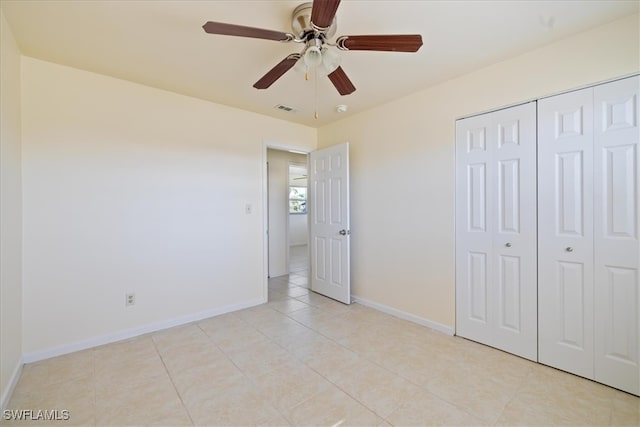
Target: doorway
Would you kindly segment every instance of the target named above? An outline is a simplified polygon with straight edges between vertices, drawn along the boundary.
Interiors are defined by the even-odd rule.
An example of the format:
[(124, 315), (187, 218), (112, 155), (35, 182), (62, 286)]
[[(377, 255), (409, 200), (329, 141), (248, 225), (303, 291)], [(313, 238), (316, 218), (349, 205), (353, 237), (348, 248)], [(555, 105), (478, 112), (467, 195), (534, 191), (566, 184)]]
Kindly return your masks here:
[[(351, 237), (349, 207), (349, 143), (345, 142), (313, 151), (299, 151), (293, 147), (279, 146), (264, 142), (263, 196), (265, 237), (264, 242), (264, 302), (270, 300), (269, 287), (271, 282), (285, 279), (283, 286), (303, 287), (346, 304), (351, 304), (350, 281), (350, 247)], [(290, 271), (289, 259), (291, 250), (289, 235), (290, 209), (302, 209), (302, 204), (308, 213), (307, 228), (307, 270)], [(289, 177), (290, 164), (307, 165), (307, 190), (313, 190), (308, 199), (301, 203), (301, 196), (292, 192)], [(292, 159), (291, 154), (304, 156)], [(297, 178), (303, 178), (302, 174), (298, 174)], [(296, 196), (289, 198), (292, 193)]]
[(307, 154), (285, 150), (267, 148), (267, 240), (268, 258), (267, 265), (269, 278), (288, 276), (306, 286), (308, 279), (309, 260), (308, 255), (308, 243), (309, 237), (307, 206), (308, 183), (307, 178)]

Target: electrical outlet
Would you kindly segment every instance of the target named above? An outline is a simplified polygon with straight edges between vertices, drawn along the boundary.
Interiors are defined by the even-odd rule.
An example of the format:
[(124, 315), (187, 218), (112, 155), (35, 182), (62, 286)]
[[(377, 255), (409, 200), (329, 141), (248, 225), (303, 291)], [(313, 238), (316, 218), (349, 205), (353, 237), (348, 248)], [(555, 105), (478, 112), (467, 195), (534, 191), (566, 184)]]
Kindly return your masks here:
[(135, 293), (128, 293), (130, 294), (125, 294), (125, 306), (130, 306), (135, 305)]

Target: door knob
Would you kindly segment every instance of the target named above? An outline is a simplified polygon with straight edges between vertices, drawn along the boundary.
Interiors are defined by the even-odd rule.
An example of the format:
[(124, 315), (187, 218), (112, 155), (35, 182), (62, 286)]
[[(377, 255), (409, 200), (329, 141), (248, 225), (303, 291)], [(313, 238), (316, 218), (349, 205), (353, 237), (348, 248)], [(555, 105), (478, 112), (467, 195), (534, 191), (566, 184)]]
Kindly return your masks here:
[(574, 248), (573, 250), (573, 247), (567, 247), (566, 250), (568, 252), (573, 252)]
[(339, 234), (344, 236), (345, 234), (346, 236), (347, 232), (345, 229), (343, 229), (339, 231)]
[(509, 248), (510, 247), (512, 247), (512, 244), (509, 242), (508, 242), (504, 245)]

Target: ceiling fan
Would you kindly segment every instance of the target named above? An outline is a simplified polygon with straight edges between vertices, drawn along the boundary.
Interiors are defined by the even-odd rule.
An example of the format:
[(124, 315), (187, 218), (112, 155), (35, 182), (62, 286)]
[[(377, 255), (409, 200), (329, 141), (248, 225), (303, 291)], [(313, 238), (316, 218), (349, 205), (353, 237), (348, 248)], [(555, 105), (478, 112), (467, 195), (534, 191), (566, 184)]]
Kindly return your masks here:
[(328, 48), (335, 47), (340, 50), (416, 52), (422, 45), (422, 38), (420, 34), (406, 35), (348, 35), (338, 37), (334, 43), (330, 42), (336, 31), (336, 13), (341, 0), (316, 0), (299, 5), (293, 12), (292, 17), (293, 33), (289, 33), (225, 23), (209, 21), (203, 25), (204, 31), (210, 34), (236, 36), (304, 44), (303, 50), (299, 53), (290, 54), (268, 72), (253, 85), (256, 89), (266, 89), (270, 86), (302, 59), (307, 69), (322, 67), (340, 95), (347, 95), (354, 92), (356, 88), (339, 64), (339, 56)]

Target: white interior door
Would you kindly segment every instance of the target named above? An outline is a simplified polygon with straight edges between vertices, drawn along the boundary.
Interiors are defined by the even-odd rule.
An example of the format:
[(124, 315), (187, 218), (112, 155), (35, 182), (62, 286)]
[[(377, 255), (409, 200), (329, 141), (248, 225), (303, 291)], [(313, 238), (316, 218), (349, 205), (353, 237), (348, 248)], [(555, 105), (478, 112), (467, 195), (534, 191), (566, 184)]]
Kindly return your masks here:
[(348, 142), (310, 153), (309, 188), (310, 194), (309, 203), (311, 270), (311, 290), (347, 304), (351, 303), (350, 280), (350, 240), (349, 205), (349, 149)]
[(536, 211), (536, 103), (530, 103), (458, 121), (456, 133), (456, 331), (458, 335), (496, 347), (532, 360), (537, 360), (537, 316)]
[(595, 259), (594, 268), (595, 292), (595, 379), (599, 381), (638, 395), (640, 391), (639, 357), (640, 353), (640, 299), (639, 276), (640, 244), (638, 237), (640, 201), (638, 189), (640, 177), (638, 167), (640, 160), (639, 142), (640, 138), (640, 108), (638, 99), (640, 95), (640, 77), (634, 77), (595, 87), (594, 171), (595, 193), (594, 225)]
[(593, 263), (593, 107), (592, 87), (538, 101), (538, 179), (539, 273), (539, 362), (593, 379), (593, 312), (594, 296)]

